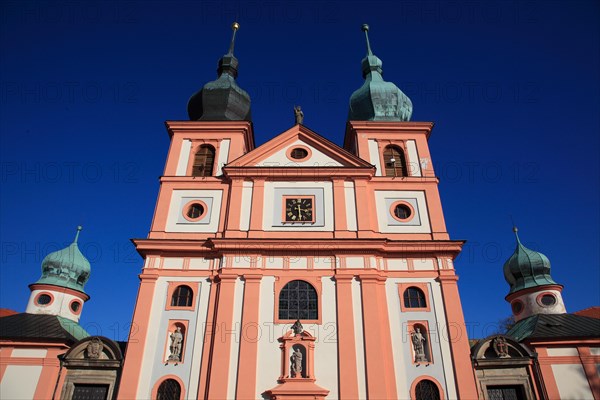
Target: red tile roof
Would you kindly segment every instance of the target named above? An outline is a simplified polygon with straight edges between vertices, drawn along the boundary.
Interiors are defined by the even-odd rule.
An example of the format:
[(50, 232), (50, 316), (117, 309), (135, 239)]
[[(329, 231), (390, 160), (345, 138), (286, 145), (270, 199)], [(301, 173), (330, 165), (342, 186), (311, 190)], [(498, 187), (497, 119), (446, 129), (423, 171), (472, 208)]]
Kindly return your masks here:
[(581, 316), (589, 317), (593, 318), (600, 319), (600, 306), (594, 306), (572, 313)]
[(18, 314), (16, 311), (4, 308), (0, 308), (0, 318), (3, 317)]

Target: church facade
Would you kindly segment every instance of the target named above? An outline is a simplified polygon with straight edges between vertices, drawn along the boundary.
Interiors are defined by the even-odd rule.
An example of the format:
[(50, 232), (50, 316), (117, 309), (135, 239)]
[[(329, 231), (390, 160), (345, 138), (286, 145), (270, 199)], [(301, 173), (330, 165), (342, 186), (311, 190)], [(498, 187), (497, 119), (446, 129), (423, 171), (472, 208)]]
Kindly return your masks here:
[(249, 97), (236, 83), (238, 61), (233, 54), (233, 39), (229, 52), (219, 60), (218, 79), (205, 85), (188, 103), (189, 121), (168, 121), (166, 125), (171, 141), (149, 238), (133, 240), (145, 262), (133, 322), (138, 340), (128, 345), (119, 398), (147, 398), (175, 392), (186, 398), (425, 398), (477, 398), (476, 389), (453, 262), (464, 242), (450, 240), (444, 221), (436, 177), (428, 146), (433, 123), (409, 121), (412, 108), (410, 100), (392, 83), (382, 80), (382, 61), (372, 53), (367, 39), (367, 55), (361, 64), (366, 83), (352, 95), (343, 149), (304, 126), (301, 110), (296, 109), (296, 124), (259, 147), (254, 146)]
[(148, 238), (132, 240), (144, 261), (128, 344), (90, 335), (78, 324), (83, 305), (89, 298), (84, 289), (92, 268), (77, 246), (79, 230), (73, 244), (44, 258), (41, 279), (33, 284), (25, 313), (0, 314), (0, 397), (28, 399), (324, 399), (401, 399), (424, 400), (465, 399), (600, 399), (600, 317), (591, 312), (568, 314), (561, 295), (562, 287), (551, 278), (548, 258), (523, 246), (518, 237), (515, 252), (504, 265), (504, 276), (511, 289), (507, 295), (516, 323), (508, 332), (469, 343), (453, 264), (464, 242), (451, 239), (446, 229), (435, 171), (429, 149), (433, 122), (411, 122), (412, 102), (397, 86), (382, 79), (382, 61), (371, 52), (366, 24), (367, 55), (362, 61), (363, 85), (352, 94), (342, 148), (305, 126), (301, 108), (295, 107), (295, 124), (260, 146), (255, 146), (249, 96), (237, 83), (238, 61), (234, 54), (234, 38), (239, 25), (234, 23), (230, 49), (218, 62), (218, 78), (208, 83), (188, 100), (189, 121), (166, 121), (170, 144)]

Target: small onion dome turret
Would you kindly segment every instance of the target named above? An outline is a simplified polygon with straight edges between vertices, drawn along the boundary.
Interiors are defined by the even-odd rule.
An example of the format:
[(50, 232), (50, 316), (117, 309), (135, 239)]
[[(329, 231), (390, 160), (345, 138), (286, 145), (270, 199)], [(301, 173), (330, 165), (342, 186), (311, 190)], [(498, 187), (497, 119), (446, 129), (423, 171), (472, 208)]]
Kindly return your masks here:
[(409, 121), (411, 117), (413, 107), (411, 101), (394, 83), (383, 81), (382, 61), (372, 53), (368, 37), (369, 25), (363, 24), (362, 29), (365, 33), (367, 46), (367, 55), (362, 61), (362, 75), (365, 80), (363, 85), (351, 95), (348, 120), (353, 121)]
[(68, 288), (84, 293), (84, 286), (90, 277), (91, 269), (89, 261), (84, 256), (78, 248), (77, 241), (82, 227), (79, 226), (73, 243), (64, 249), (48, 254), (42, 262), (42, 277), (34, 284), (45, 284)]
[(550, 275), (550, 261), (544, 254), (528, 249), (521, 243), (517, 233), (518, 230), (515, 226), (514, 231), (516, 237), (517, 245), (515, 251), (505, 263), (503, 269), (505, 279), (510, 286), (510, 290), (509, 294), (525, 289), (548, 285), (557, 285)]
[(229, 50), (219, 61), (217, 72), (218, 72), (218, 79), (207, 83), (202, 89), (197, 92), (189, 99), (187, 107), (190, 120), (195, 121), (237, 121), (242, 120), (251, 121), (250, 101), (250, 97), (247, 92), (240, 88), (237, 84), (235, 80), (238, 74), (238, 59), (233, 55), (234, 49), (235, 33), (240, 28), (237, 22), (232, 25), (233, 34)]

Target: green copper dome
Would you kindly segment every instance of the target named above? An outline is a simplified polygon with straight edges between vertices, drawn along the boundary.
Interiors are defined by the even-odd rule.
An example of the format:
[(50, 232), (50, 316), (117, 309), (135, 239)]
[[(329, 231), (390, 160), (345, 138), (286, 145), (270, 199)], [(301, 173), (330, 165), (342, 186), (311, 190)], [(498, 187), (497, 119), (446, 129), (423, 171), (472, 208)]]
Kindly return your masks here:
[(197, 92), (189, 99), (187, 107), (190, 120), (211, 121), (220, 121), (251, 120), (250, 101), (250, 97), (247, 92), (240, 88), (237, 84), (235, 80), (238, 74), (238, 59), (233, 55), (234, 47), (235, 33), (239, 28), (239, 24), (235, 23), (232, 25), (233, 35), (228, 53), (223, 56), (219, 61), (217, 72), (218, 72), (218, 79), (207, 83), (201, 90)]
[(547, 285), (557, 285), (550, 275), (551, 268), (549, 259), (541, 253), (529, 249), (522, 245), (517, 234), (517, 228), (514, 228), (517, 244), (515, 251), (512, 255), (505, 263), (503, 269), (505, 279), (510, 286), (510, 294), (523, 289)]
[(412, 114), (412, 101), (393, 83), (384, 81), (382, 75), (382, 61), (372, 53), (368, 37), (369, 26), (364, 24), (362, 28), (366, 35), (367, 49), (367, 55), (362, 61), (362, 73), (365, 80), (363, 85), (351, 95), (348, 120), (361, 121), (409, 121)]
[(78, 237), (82, 227), (78, 227), (76, 236), (72, 244), (61, 250), (48, 254), (42, 262), (42, 276), (35, 284), (46, 284), (68, 288), (79, 291), (84, 293), (84, 286), (90, 277), (91, 269), (89, 261), (83, 255), (79, 249), (77, 243)]

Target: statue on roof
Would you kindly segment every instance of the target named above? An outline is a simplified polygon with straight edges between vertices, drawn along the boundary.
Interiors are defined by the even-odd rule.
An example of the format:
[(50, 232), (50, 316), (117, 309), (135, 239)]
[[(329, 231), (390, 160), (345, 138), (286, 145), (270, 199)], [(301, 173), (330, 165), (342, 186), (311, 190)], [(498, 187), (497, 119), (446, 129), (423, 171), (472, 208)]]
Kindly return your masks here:
[(300, 106), (294, 106), (295, 124), (303, 124), (304, 114)]

